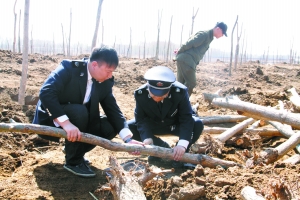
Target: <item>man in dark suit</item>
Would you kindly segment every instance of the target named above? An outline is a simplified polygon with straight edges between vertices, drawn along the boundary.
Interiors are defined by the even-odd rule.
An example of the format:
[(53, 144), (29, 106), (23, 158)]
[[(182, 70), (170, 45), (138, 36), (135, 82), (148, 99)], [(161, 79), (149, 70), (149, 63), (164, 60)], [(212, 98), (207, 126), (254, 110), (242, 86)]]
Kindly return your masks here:
[[(173, 150), (173, 167), (180, 167), (184, 166), (184, 163), (179, 162), (185, 152), (189, 152), (191, 145), (196, 142), (199, 138), (204, 126), (200, 118), (193, 115), (192, 108), (189, 99), (189, 95), (186, 86), (176, 81), (175, 75), (169, 68), (162, 66), (158, 66), (152, 68), (145, 73), (144, 77), (148, 82), (135, 91), (134, 95), (136, 102), (135, 115), (135, 119), (128, 121), (129, 128), (133, 134), (133, 138), (142, 142), (147, 145), (153, 144), (160, 147), (170, 148), (169, 144), (164, 141), (156, 135), (166, 135), (171, 134), (179, 137), (179, 140)], [(158, 157), (149, 156), (147, 161), (160, 161)]]
[[(93, 177), (96, 175), (87, 164), (84, 158), (85, 153), (93, 149), (96, 146), (86, 143), (78, 142), (81, 138), (81, 132), (85, 132), (111, 140), (119, 133), (120, 137), (126, 142), (141, 144), (137, 141), (130, 141), (132, 134), (128, 127), (126, 120), (117, 104), (112, 92), (112, 88), (114, 84), (114, 78), (112, 74), (117, 67), (119, 62), (117, 54), (115, 50), (110, 48), (102, 47), (93, 49), (89, 59), (84, 59), (80, 61), (63, 60), (57, 68), (52, 72), (43, 85), (40, 91), (40, 99), (37, 105), (33, 123), (43, 125), (61, 127), (67, 132), (67, 140), (65, 140), (65, 156), (66, 162), (64, 166), (65, 169), (79, 176), (88, 177)], [(99, 102), (105, 113), (105, 116), (100, 116), (99, 107)], [(46, 139), (54, 140), (58, 141), (58, 138), (46, 136), (40, 136)]]

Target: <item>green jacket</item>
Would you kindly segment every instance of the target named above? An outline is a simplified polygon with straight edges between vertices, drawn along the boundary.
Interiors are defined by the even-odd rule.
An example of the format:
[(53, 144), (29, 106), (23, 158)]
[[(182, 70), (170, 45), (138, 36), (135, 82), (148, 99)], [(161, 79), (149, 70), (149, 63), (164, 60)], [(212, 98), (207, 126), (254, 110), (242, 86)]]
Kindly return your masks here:
[(208, 49), (210, 44), (214, 38), (213, 37), (213, 29), (206, 31), (200, 31), (190, 37), (186, 43), (182, 45), (180, 49), (178, 51), (176, 58), (177, 61), (181, 61), (194, 68), (199, 64), (200, 60), (201, 60)]

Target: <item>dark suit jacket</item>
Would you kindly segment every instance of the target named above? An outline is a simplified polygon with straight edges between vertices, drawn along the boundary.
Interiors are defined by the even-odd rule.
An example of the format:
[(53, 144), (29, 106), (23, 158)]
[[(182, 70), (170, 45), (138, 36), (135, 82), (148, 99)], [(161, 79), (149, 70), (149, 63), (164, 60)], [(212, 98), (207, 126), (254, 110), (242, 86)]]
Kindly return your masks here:
[[(52, 120), (65, 114), (61, 104), (83, 104), (83, 102), (86, 90), (88, 73), (87, 75), (87, 60), (77, 61), (63, 60), (60, 64), (49, 76), (43, 85), (40, 91), (40, 99), (36, 106), (36, 110), (33, 122), (35, 124), (54, 126), (54, 125)], [(100, 103), (106, 115), (108, 120), (114, 128), (116, 132), (118, 132), (125, 127), (128, 127), (125, 118), (120, 110), (112, 93), (112, 88), (114, 84), (114, 80), (113, 78), (100, 83), (95, 81), (93, 84), (90, 98), (89, 121), (89, 133), (93, 134), (96, 130), (92, 129), (100, 122), (99, 103)]]
[(168, 96), (163, 102), (162, 113), (160, 112), (156, 102), (150, 97), (146, 84), (140, 87), (134, 94), (136, 102), (135, 114), (135, 118), (138, 130), (140, 134), (142, 141), (148, 138), (152, 138), (153, 134), (152, 129), (161, 126), (168, 126), (177, 125), (176, 128), (177, 128), (179, 124), (179, 139), (190, 141), (192, 134), (194, 123), (192, 116), (192, 110), (186, 86), (185, 86), (177, 81), (173, 83)]

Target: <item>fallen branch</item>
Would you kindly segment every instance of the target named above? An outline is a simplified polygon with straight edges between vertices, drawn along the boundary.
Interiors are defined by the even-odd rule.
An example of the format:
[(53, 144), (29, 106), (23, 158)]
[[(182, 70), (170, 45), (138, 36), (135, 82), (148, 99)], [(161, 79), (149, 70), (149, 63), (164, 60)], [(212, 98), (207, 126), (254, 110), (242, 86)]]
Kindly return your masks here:
[[(171, 149), (155, 146), (147, 145), (143, 146), (134, 144), (117, 143), (97, 136), (82, 132), (82, 136), (80, 142), (83, 142), (91, 144), (100, 146), (106, 149), (114, 151), (120, 151), (131, 152), (138, 151), (142, 154), (149, 155), (171, 160), (173, 159), (173, 150)], [(61, 137), (66, 138), (67, 134), (63, 129), (47, 126), (38, 125), (34, 124), (10, 123), (0, 123), (0, 132), (12, 132), (33, 133), (50, 136), (57, 137)], [(236, 166), (242, 166), (234, 162), (211, 157), (206, 155), (198, 154), (193, 154), (185, 153), (180, 161), (195, 164), (200, 164), (204, 167), (214, 168), (219, 165), (225, 168)]]
[(214, 116), (204, 117), (200, 117), (200, 118), (202, 121), (204, 125), (210, 124), (225, 123), (231, 123), (240, 122), (246, 120), (248, 117), (240, 115), (223, 115), (219, 116)]
[(214, 98), (212, 102), (213, 105), (225, 108), (236, 110), (238, 111), (238, 113), (243, 115), (257, 119), (270, 120), (278, 121), (285, 124), (288, 124), (298, 129), (300, 129), (300, 115), (295, 113), (290, 113), (283, 111), (279, 111), (272, 108), (270, 108), (247, 102), (234, 100), (227, 98)]
[(264, 160), (264, 163), (268, 164), (274, 162), (280, 158), (284, 155), (289, 151), (297, 146), (300, 142), (300, 131), (298, 131), (298, 132), (294, 134), (286, 141), (275, 148), (270, 149), (266, 149), (266, 150), (260, 153), (260, 157)]
[(292, 96), (290, 97), (289, 98), (289, 99), (292, 103), (297, 109), (300, 109), (300, 97), (296, 91), (296, 89), (294, 88), (292, 88), (287, 91), (291, 92)]
[[(260, 136), (282, 136), (282, 135), (277, 129), (267, 128), (257, 128), (253, 129), (251, 128), (247, 128), (237, 132), (239, 133), (248, 132), (252, 132), (250, 133), (256, 134)], [(226, 131), (231, 128), (217, 127), (205, 127), (203, 130), (203, 132), (211, 134), (220, 134)]]
[(296, 164), (300, 163), (300, 155), (298, 154), (294, 154), (294, 155), (283, 161), (283, 163), (287, 163), (295, 165)]

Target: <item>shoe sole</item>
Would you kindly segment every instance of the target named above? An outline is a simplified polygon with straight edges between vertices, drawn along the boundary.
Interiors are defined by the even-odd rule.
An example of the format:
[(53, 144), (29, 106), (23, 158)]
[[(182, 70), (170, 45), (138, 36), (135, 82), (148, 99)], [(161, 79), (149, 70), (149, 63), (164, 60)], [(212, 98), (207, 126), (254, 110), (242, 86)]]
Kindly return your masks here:
[(77, 173), (74, 171), (70, 169), (64, 165), (63, 167), (65, 167), (63, 168), (70, 172), (78, 176), (85, 177), (94, 177), (97, 175), (95, 174), (83, 174)]

